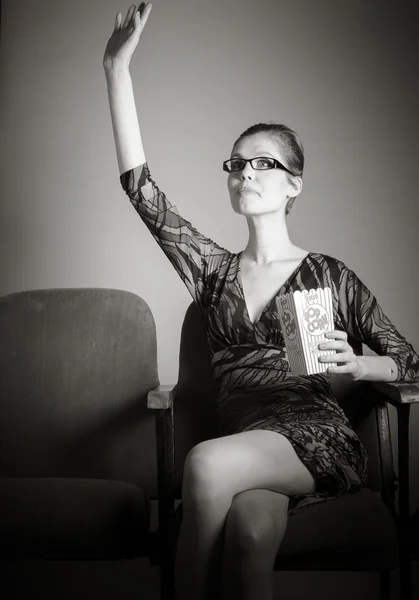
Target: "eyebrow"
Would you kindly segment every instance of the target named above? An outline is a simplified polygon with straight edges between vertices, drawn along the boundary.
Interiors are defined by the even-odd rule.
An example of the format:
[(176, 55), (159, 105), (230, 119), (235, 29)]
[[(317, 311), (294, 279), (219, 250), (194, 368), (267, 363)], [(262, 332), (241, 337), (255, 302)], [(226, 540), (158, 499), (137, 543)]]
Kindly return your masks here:
[[(273, 158), (276, 158), (269, 152), (265, 151), (261, 150), (262, 151), (257, 151), (257, 156), (269, 156)], [(237, 157), (243, 158), (243, 154), (242, 156), (241, 154), (236, 152), (230, 158)]]

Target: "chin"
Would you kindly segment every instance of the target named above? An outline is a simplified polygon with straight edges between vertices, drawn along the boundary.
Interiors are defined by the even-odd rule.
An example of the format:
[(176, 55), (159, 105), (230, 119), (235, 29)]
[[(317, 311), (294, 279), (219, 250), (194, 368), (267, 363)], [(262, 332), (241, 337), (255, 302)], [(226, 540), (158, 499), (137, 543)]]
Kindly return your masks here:
[(254, 217), (261, 216), (267, 214), (276, 213), (280, 211), (281, 207), (275, 206), (273, 207), (261, 206), (259, 201), (257, 206), (254, 205), (255, 203), (239, 201), (235, 201), (230, 203), (235, 213), (247, 217)]
[(248, 206), (247, 206), (241, 201), (239, 201), (235, 200), (231, 202), (231, 205), (235, 213), (245, 216), (247, 216), (255, 211)]
[(286, 198), (281, 199), (277, 197), (273, 198), (266, 197), (264, 198), (256, 194), (234, 194), (230, 194), (230, 203), (235, 213), (242, 215), (246, 217), (259, 216), (266, 214), (278, 213), (285, 209), (288, 199)]

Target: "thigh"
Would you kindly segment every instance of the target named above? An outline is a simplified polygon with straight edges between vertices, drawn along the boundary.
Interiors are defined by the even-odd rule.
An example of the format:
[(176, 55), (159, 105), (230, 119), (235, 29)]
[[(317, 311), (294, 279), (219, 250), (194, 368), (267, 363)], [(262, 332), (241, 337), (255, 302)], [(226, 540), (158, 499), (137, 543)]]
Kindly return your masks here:
[(202, 480), (202, 484), (214, 483), (218, 489), (223, 489), (232, 496), (250, 489), (267, 489), (287, 495), (301, 495), (313, 493), (315, 489), (315, 484), (313, 476), (297, 455), (290, 441), (283, 435), (272, 431), (260, 430), (253, 430), (206, 441), (201, 443), (193, 449), (187, 459), (186, 470), (192, 469)]

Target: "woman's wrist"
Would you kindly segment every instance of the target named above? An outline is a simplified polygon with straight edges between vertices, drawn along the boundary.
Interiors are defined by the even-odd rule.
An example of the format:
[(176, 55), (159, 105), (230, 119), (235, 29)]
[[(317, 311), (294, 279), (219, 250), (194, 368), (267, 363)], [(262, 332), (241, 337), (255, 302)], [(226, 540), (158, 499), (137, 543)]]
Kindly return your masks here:
[(353, 380), (359, 381), (364, 380), (375, 381), (392, 382), (396, 381), (398, 372), (397, 366), (394, 360), (388, 356), (357, 356), (358, 368)]
[(107, 78), (113, 78), (113, 77), (117, 78), (121, 77), (130, 76), (129, 63), (122, 63), (118, 61), (105, 60), (103, 63), (103, 67)]

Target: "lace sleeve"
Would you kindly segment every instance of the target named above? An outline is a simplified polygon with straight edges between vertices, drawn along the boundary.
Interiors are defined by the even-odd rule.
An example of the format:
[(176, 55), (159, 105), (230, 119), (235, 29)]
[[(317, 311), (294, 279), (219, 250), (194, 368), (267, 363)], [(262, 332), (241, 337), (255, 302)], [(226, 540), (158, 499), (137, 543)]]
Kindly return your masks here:
[(339, 303), (347, 333), (365, 344), (380, 356), (390, 356), (395, 362), (398, 368), (397, 381), (403, 381), (408, 382), (419, 381), (419, 357), (410, 343), (403, 337), (385, 314), (372, 293), (354, 272), (345, 267), (341, 273), (339, 296)]
[(205, 286), (208, 276), (215, 271), (227, 252), (210, 239), (201, 234), (185, 219), (178, 212), (177, 208), (171, 204), (152, 179), (147, 163), (142, 164), (122, 174), (120, 178), (121, 184), (130, 199), (131, 203), (185, 284), (195, 301), (198, 295)]

